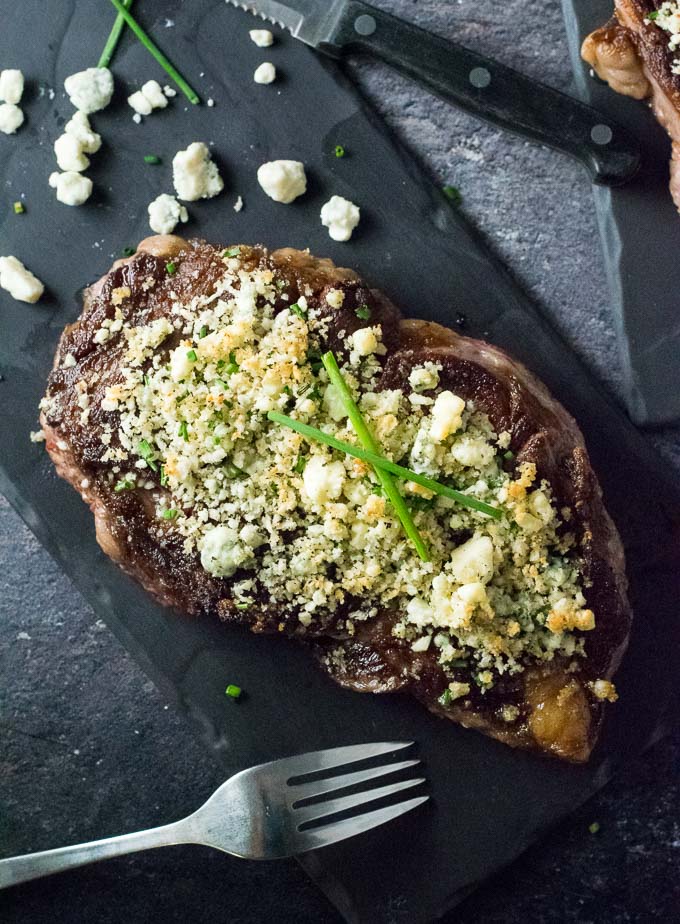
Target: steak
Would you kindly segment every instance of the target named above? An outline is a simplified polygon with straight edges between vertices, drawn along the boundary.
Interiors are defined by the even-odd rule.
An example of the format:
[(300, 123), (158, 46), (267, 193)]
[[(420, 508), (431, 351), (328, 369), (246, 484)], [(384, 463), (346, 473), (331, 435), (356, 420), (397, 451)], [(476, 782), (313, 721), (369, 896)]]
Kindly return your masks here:
[(659, 20), (654, 18), (663, 4), (649, 0), (616, 0), (614, 18), (587, 36), (583, 43), (581, 53), (583, 58), (594, 70), (616, 92), (641, 100), (647, 100), (656, 118), (668, 133), (672, 141), (672, 153), (670, 165), (670, 191), (676, 205), (680, 210), (680, 69), (677, 65), (678, 54), (669, 47), (670, 33), (658, 25)]
[[(611, 679), (625, 650), (631, 622), (622, 544), (602, 501), (602, 494), (577, 423), (526, 368), (495, 346), (463, 336), (432, 322), (402, 319), (395, 305), (352, 272), (297, 250), (242, 246), (226, 249), (169, 235), (145, 239), (133, 257), (116, 262), (110, 272), (85, 292), (83, 312), (62, 334), (40, 414), (47, 448), (59, 474), (75, 488), (93, 511), (98, 541), (104, 551), (161, 603), (193, 616), (208, 614), (258, 632), (283, 632), (309, 647), (323, 669), (339, 684), (361, 692), (407, 691), (437, 714), (515, 746), (537, 750), (576, 762), (586, 761), (596, 740), (607, 699), (616, 699)], [(142, 480), (125, 481), (123, 399), (119, 398), (130, 331), (165, 330), (144, 359), (145, 378), (162, 375), (184, 354), (180, 317), (184, 305), (215, 305), (225, 271), (242, 294), (247, 273), (265, 273), (274, 286), (273, 319), (291, 307), (315, 316), (319, 352), (332, 349), (342, 363), (370, 315), (372, 330), (382, 329), (382, 344), (374, 354), (376, 395), (399, 395), (424, 405), (449, 391), (486, 417), (495, 434), (505, 434), (502, 477), (517, 485), (528, 471), (550, 492), (564, 519), (563, 561), (577, 563), (587, 611), (595, 614), (594, 629), (572, 632), (579, 658), (560, 648), (542, 658), (527, 655), (514, 671), (500, 671), (493, 683), (473, 682), (480, 668), (462, 659), (454, 668), (444, 663), (430, 636), (420, 645), (402, 632), (404, 611), (394, 600), (378, 600), (369, 614), (352, 617), (364, 604), (359, 593), (336, 593), (337, 604), (318, 607), (311, 619), (300, 602), (286, 601), (262, 580), (267, 544), (256, 547), (252, 566), (233, 565), (228, 573), (210, 569), (176, 519), (194, 508), (170, 509), (169, 450), (163, 466), (143, 440), (136, 465)], [(438, 383), (422, 396), (415, 393), (413, 369), (438, 369)], [(282, 536), (280, 549), (289, 548), (307, 528), (305, 523)], [(204, 325), (187, 355), (191, 360), (209, 339)], [(470, 538), (463, 528), (455, 540), (462, 545)], [(327, 583), (333, 587), (333, 567), (329, 566)], [(246, 474), (231, 464), (237, 478)]]

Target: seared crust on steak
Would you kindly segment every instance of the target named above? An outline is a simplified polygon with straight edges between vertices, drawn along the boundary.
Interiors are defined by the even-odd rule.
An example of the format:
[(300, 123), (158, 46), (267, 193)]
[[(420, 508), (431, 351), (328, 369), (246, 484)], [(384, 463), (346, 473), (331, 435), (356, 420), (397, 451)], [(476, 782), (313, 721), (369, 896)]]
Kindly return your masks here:
[[(85, 293), (83, 313), (61, 336), (41, 420), (48, 450), (60, 474), (76, 488), (94, 512), (98, 540), (104, 551), (160, 601), (193, 615), (209, 613), (261, 632), (283, 631), (311, 645), (325, 670), (340, 684), (366, 692), (409, 691), (434, 712), (518, 747), (532, 748), (574, 761), (587, 760), (597, 736), (604, 708), (592, 685), (613, 675), (625, 650), (631, 621), (621, 541), (602, 503), (601, 492), (577, 424), (529, 371), (496, 347), (461, 336), (435, 323), (400, 319), (398, 310), (378, 291), (367, 288), (355, 273), (294, 249), (269, 252), (261, 247), (241, 246), (239, 259), (245, 268), (268, 267), (286, 279), (291, 302), (307, 291), (307, 303), (328, 313), (324, 347), (343, 354), (345, 339), (338, 334), (361, 328), (356, 307), (370, 305), (372, 322), (382, 326), (386, 348), (378, 389), (398, 388), (410, 394), (409, 372), (428, 360), (442, 366), (438, 390), (448, 389), (486, 413), (496, 432), (508, 431), (513, 458), (507, 462), (509, 470), (531, 461), (551, 487), (557, 506), (572, 509), (570, 528), (576, 535), (587, 604), (596, 614), (596, 628), (585, 635), (585, 656), (576, 665), (559, 658), (502, 678), (486, 693), (474, 685), (468, 695), (444, 707), (439, 700), (449, 681), (433, 649), (415, 653), (409, 643), (391, 633), (400, 614), (385, 608), (376, 617), (357, 624), (355, 635), (348, 636), (342, 607), (307, 627), (262, 596), (246, 610), (236, 608), (230, 592), (231, 580), (213, 577), (202, 568), (197, 554), (186, 554), (181, 537), (167, 520), (161, 531), (148, 490), (115, 491), (109, 476), (110, 463), (101, 463), (101, 429), (116, 416), (100, 407), (107, 387), (119, 381), (124, 345), (120, 336), (101, 344), (95, 338), (105, 319), (114, 319), (117, 291), (130, 290), (119, 306), (128, 321), (137, 326), (172, 315), (173, 298), (188, 301), (196, 294), (209, 293), (225, 270), (220, 248), (163, 235), (142, 242), (135, 257), (117, 263), (108, 274)], [(325, 297), (330, 288), (344, 292), (342, 308), (330, 308)], [(84, 419), (78, 382), (86, 382), (91, 401)], [(165, 264), (171, 257), (178, 271), (168, 276)]]
[(647, 19), (648, 15), (662, 5), (649, 0), (615, 0), (615, 17), (586, 37), (581, 48), (582, 57), (614, 91), (638, 99), (648, 99), (654, 115), (670, 136), (673, 142), (670, 169), (670, 190), (676, 206), (680, 208), (680, 75), (673, 73), (674, 61), (679, 53), (669, 50), (669, 34)]

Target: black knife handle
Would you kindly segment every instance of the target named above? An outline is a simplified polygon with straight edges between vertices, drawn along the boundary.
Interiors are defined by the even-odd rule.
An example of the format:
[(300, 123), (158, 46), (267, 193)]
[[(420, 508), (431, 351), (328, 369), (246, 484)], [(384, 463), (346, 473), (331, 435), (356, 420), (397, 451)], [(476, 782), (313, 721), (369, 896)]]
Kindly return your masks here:
[(608, 185), (623, 184), (636, 173), (640, 163), (640, 145), (628, 131), (598, 111), (562, 93), (537, 82), (510, 68), (408, 23), (365, 3), (349, 0), (343, 7), (330, 39), (332, 51), (357, 51), (375, 55), (446, 100), (502, 128), (555, 148), (580, 160), (589, 171), (594, 183)]

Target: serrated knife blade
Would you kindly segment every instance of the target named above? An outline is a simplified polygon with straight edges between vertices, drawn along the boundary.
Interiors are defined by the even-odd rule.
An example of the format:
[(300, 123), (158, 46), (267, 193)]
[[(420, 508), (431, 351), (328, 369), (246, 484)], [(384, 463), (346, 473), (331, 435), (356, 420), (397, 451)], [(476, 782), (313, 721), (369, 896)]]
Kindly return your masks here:
[(640, 143), (622, 127), (591, 107), (525, 76), (517, 71), (395, 17), (359, 0), (227, 0), (228, 4), (243, 9), (290, 31), (292, 35), (318, 50), (336, 57), (352, 52), (371, 54), (427, 87), (442, 98), (500, 127), (557, 149), (579, 160), (589, 171), (594, 183), (619, 186), (636, 173), (640, 163)]

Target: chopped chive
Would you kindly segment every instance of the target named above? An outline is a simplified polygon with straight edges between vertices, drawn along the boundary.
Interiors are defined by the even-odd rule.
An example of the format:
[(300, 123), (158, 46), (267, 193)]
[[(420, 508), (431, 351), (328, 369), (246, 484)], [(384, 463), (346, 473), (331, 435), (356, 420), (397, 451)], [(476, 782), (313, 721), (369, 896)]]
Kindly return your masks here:
[(369, 306), (365, 304), (355, 309), (355, 313), (358, 318), (365, 321), (370, 319), (371, 315), (371, 310)]
[(231, 248), (225, 249), (222, 254), (222, 258), (232, 258), (238, 256), (240, 253), (240, 246), (236, 246)]
[(162, 512), (162, 519), (173, 519), (177, 517), (180, 512), (176, 509), (167, 509)]
[(291, 386), (286, 385), (282, 387), (282, 392), (287, 395), (292, 397), (293, 393), (290, 387)]
[(155, 472), (158, 471), (158, 467), (152, 457), (154, 454), (154, 450), (147, 440), (143, 439), (138, 445), (137, 450), (138, 455), (145, 461), (150, 469)]
[(659, 14), (658, 11), (649, 11), (651, 12), (647, 13), (646, 18), (650, 20), (651, 21), (653, 21), (657, 19)]
[(513, 451), (509, 450), (503, 454), (503, 458), (506, 460), (510, 461), (510, 460), (514, 459), (515, 455)]
[(186, 421), (182, 421), (179, 426), (178, 431), (178, 435), (182, 437), (185, 441), (189, 442), (188, 426)]
[(229, 477), (233, 478), (237, 478), (248, 477), (247, 472), (237, 466), (230, 460), (224, 463), (224, 468)]
[(459, 190), (455, 186), (447, 185), (442, 188), (444, 194), (452, 203), (457, 205), (462, 202), (462, 196)]
[(15, 214), (19, 215), (25, 213), (25, 208), (22, 202), (16, 201), (13, 205), (13, 210)]
[(122, 479), (117, 482), (114, 488), (115, 493), (121, 493), (122, 491), (134, 489), (135, 483), (127, 479)]
[(588, 829), (591, 834), (597, 834), (600, 830), (600, 823), (596, 821), (594, 821), (589, 825)]
[(443, 693), (438, 699), (439, 704), (445, 707), (450, 705), (452, 696), (450, 689), (447, 688)]
[(346, 152), (344, 146), (339, 144), (335, 146), (334, 151), (336, 158), (340, 158), (344, 157)]
[[(377, 455), (378, 446), (363, 418), (340, 371), (335, 356), (331, 350), (322, 356), (323, 363), (330, 380), (336, 389), (344, 406), (351, 423), (365, 449)], [(391, 474), (380, 467), (374, 465), (375, 471), (391, 503), (401, 522), (406, 534), (415, 547), (422, 561), (430, 561), (427, 548), (414, 523), (410, 513), (401, 495)]]
[(389, 473), (422, 486), (436, 494), (447, 497), (468, 508), (485, 514), (495, 519), (500, 519), (503, 515), (502, 510), (411, 470), (401, 466), (374, 452), (342, 441), (316, 428), (274, 411), (269, 411), (267, 417), (272, 421), (288, 427), (310, 439), (319, 441), (350, 456), (355, 457)]
[(238, 686), (233, 684), (229, 684), (225, 690), (225, 694), (229, 697), (233, 699), (238, 699), (242, 693), (242, 689)]
[(199, 333), (199, 339), (202, 339), (206, 337), (208, 333), (208, 329), (206, 325), (203, 325), (200, 330)]
[(164, 465), (160, 465), (160, 482), (161, 486), (166, 486), (168, 482), (168, 477)]
[(177, 272), (177, 267), (175, 263), (171, 261), (171, 262), (166, 263), (166, 271), (169, 275), (173, 275)]
[(159, 165), (163, 162), (160, 157), (156, 155), (144, 155), (144, 162), (149, 165)]
[(250, 604), (250, 602), (243, 601), (239, 601), (234, 603), (235, 608), (240, 610), (244, 610), (249, 608)]
[(148, 375), (144, 373), (143, 378), (143, 383), (146, 388), (150, 385), (150, 380)]
[(298, 474), (302, 474), (305, 468), (307, 462), (306, 458), (302, 456), (298, 456), (297, 460), (293, 468), (293, 471)]
[(306, 319), (308, 313), (297, 303), (293, 303), (295, 304), (290, 305), (290, 311), (302, 319)]
[(236, 360), (235, 351), (230, 351), (228, 364), (224, 367), (224, 371), (226, 375), (231, 375), (238, 371), (240, 367)]
[(196, 350), (190, 349), (186, 354), (188, 359), (192, 362), (196, 362), (197, 360), (197, 355), (195, 351)]
[[(119, 13), (116, 18), (113, 26), (98, 63), (98, 68), (103, 68), (109, 66), (125, 25), (125, 21), (122, 15)], [(122, 0), (127, 11), (132, 6), (133, 0)]]
[(141, 43), (156, 60), (189, 100), (193, 104), (200, 103), (200, 98), (169, 60), (154, 43), (129, 12), (120, 0), (111, 0), (111, 2)]
[(136, 248), (130, 247), (125, 247), (122, 252), (125, 257), (129, 257), (133, 256), (136, 252)]

